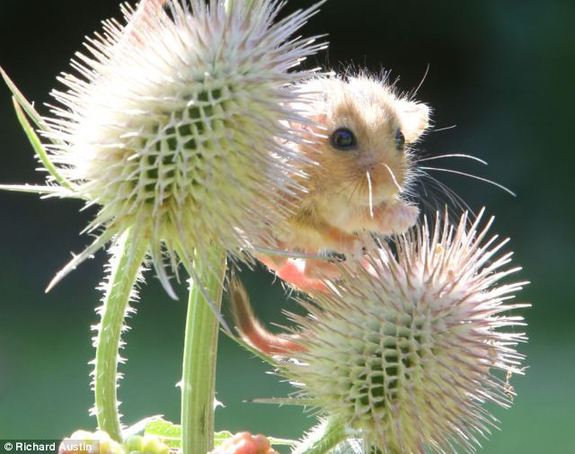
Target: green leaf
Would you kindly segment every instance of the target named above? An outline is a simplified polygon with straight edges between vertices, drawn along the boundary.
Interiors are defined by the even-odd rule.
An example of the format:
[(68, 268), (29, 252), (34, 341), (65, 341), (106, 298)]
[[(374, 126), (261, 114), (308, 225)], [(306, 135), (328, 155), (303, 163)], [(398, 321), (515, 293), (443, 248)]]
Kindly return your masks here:
[(124, 439), (143, 433), (146, 429), (150, 423), (160, 420), (162, 420), (162, 415), (156, 415), (145, 418), (122, 430), (122, 434)]
[[(171, 448), (175, 448), (177, 449), (181, 448), (181, 440), (182, 430), (181, 425), (177, 425), (162, 419), (157, 419), (148, 423), (145, 429), (145, 435), (155, 436)], [(214, 433), (214, 446), (218, 447), (226, 441), (234, 436), (234, 434), (228, 431), (222, 431)]]
[(24, 131), (29, 141), (46, 170), (50, 173), (59, 184), (69, 190), (73, 190), (72, 184), (61, 175), (58, 170), (51, 161), (45, 149), (33, 128), (29, 122), (16, 97), (12, 98), (15, 111), (20, 124)]
[(0, 75), (1, 75), (16, 101), (22, 108), (30, 118), (35, 125), (41, 130), (46, 132), (50, 131), (50, 127), (47, 124), (37, 112), (33, 106), (24, 96), (2, 68), (0, 66)]
[(149, 435), (157, 437), (165, 444), (171, 448), (180, 449), (181, 447), (181, 438), (182, 432), (181, 427), (163, 419), (158, 419), (148, 423), (145, 429), (145, 435)]
[(25, 184), (21, 185), (15, 184), (17, 185), (0, 185), (0, 190), (5, 191), (19, 192), (26, 193), (32, 193), (44, 195), (61, 196), (65, 196), (69, 198), (73, 198), (82, 199), (80, 195), (76, 193), (67, 193), (57, 186), (46, 186)]
[(295, 440), (283, 439), (271, 437), (267, 437), (271, 444), (271, 445), (278, 446), (293, 446), (297, 444), (297, 441)]
[(277, 398), (258, 398), (250, 400), (251, 403), (264, 404), (278, 405), (280, 406), (284, 405), (291, 406), (316, 407), (318, 406), (318, 401), (314, 399), (300, 398), (295, 397)]
[[(46, 169), (60, 185), (68, 189), (73, 190), (73, 185), (60, 174), (57, 169), (51, 161), (46, 151), (36, 133), (28, 120), (26, 114), (40, 130), (47, 132), (51, 130), (49, 126), (38, 113), (33, 106), (25, 97), (9, 77), (4, 70), (0, 67), (0, 74), (11, 92), (13, 96), (13, 102), (18, 120), (40, 160)], [(63, 143), (59, 141), (55, 143)]]
[(234, 434), (228, 431), (219, 431), (221, 432), (216, 432), (214, 435), (214, 447), (216, 448), (223, 444), (223, 443), (229, 439), (233, 438)]
[[(180, 425), (177, 425), (160, 418), (154, 417), (155, 419), (147, 423), (145, 430), (145, 435), (155, 436), (168, 446), (175, 449), (181, 449), (181, 438), (182, 430)], [(229, 431), (221, 431), (214, 434), (214, 448), (218, 447), (228, 440), (234, 437), (235, 434)], [(268, 439), (272, 445), (279, 446), (292, 446), (298, 443), (297, 441), (272, 437), (268, 437)]]

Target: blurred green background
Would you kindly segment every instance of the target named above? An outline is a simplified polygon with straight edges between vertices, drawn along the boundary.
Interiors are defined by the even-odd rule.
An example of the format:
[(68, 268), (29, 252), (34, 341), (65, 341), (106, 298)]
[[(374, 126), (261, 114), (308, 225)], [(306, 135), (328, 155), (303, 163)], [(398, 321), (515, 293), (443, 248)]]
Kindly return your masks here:
[[(519, 396), (510, 411), (496, 411), (503, 428), (484, 443), (484, 453), (575, 453), (575, 391), (574, 202), (573, 135), (575, 96), (575, 4), (572, 0), (431, 2), (370, 0), (330, 0), (308, 26), (305, 34), (329, 33), (331, 50), (309, 63), (338, 68), (350, 66), (392, 70), (392, 77), (402, 76), (398, 87), (406, 91), (417, 87), (429, 63), (431, 69), (419, 92), (419, 99), (433, 106), (436, 128), (458, 125), (454, 129), (430, 134), (420, 148), (422, 154), (468, 153), (489, 161), (488, 168), (470, 162), (444, 161), (442, 165), (492, 178), (517, 192), (517, 199), (478, 181), (437, 173), (436, 177), (459, 193), (475, 210), (484, 205), (496, 216), (495, 231), (511, 237), (516, 263), (524, 267), (521, 278), (533, 281), (520, 298), (534, 304), (526, 313), (530, 343), (520, 349), (527, 354), (528, 374), (513, 381)], [(80, 428), (92, 429), (96, 421), (87, 415), (91, 402), (88, 361), (93, 358), (90, 327), (98, 321), (93, 310), (99, 303), (98, 285), (106, 258), (104, 251), (83, 265), (47, 296), (43, 290), (54, 273), (68, 260), (71, 251), (81, 251), (89, 239), (78, 234), (94, 212), (79, 212), (81, 205), (73, 201), (41, 200), (34, 195), (0, 193), (0, 438), (58, 438)], [(99, 20), (119, 14), (116, 0), (62, 0), (55, 2), (0, 2), (0, 62), (29, 98), (44, 104), (59, 72), (68, 68), (68, 60), (79, 47), (83, 36), (99, 28)], [(179, 378), (186, 291), (182, 286), (180, 302), (171, 301), (150, 274), (127, 340), (125, 375), (120, 392), (127, 424), (157, 413), (177, 422), (179, 415), (179, 393), (175, 385)], [(285, 396), (291, 388), (268, 373), (269, 368), (223, 338), (218, 375), (218, 397), (227, 407), (217, 411), (217, 426), (234, 431), (245, 429), (281, 437), (297, 437), (314, 422), (312, 417), (295, 408), (279, 408), (243, 402), (256, 397)], [(0, 182), (5, 183), (42, 182), (32, 151), (14, 118), (8, 90), (0, 86)], [(281, 288), (262, 269), (243, 274), (262, 320), (282, 322), (281, 308), (294, 309), (293, 303), (285, 302)], [(312, 1), (289, 0), (287, 11)]]

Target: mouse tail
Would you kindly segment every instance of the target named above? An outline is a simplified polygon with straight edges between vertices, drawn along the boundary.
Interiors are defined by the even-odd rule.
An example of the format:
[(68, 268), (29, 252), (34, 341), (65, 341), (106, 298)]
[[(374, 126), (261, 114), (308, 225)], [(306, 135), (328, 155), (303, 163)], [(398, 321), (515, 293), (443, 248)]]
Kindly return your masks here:
[(293, 337), (269, 332), (256, 317), (254, 313), (245, 288), (239, 279), (234, 275), (232, 275), (229, 282), (229, 290), (232, 313), (237, 330), (241, 338), (247, 343), (259, 351), (268, 356), (279, 355), (283, 356), (295, 351), (300, 351), (304, 349)]

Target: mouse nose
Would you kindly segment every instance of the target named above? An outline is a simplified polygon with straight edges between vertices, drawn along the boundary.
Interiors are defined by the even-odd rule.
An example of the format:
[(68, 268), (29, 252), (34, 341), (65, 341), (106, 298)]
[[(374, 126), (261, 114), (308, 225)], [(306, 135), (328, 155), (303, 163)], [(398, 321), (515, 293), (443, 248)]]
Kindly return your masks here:
[(372, 151), (368, 151), (359, 156), (358, 161), (359, 166), (366, 171), (374, 171), (378, 165), (382, 161), (380, 156), (378, 159), (377, 153)]

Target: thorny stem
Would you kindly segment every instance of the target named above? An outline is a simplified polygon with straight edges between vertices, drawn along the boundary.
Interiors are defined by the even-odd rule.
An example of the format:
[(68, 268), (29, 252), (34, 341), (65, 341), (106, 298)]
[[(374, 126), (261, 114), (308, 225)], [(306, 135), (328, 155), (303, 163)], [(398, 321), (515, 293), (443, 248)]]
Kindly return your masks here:
[(111, 438), (120, 442), (122, 438), (120, 418), (118, 410), (117, 390), (119, 354), (121, 346), (121, 335), (124, 328), (124, 322), (140, 271), (141, 266), (147, 251), (147, 243), (140, 238), (133, 230), (128, 230), (119, 237), (116, 243), (114, 252), (110, 261), (110, 277), (105, 286), (105, 293), (101, 316), (101, 321), (95, 343), (96, 353), (94, 376), (95, 410), (99, 428), (109, 434)]
[[(185, 332), (181, 403), (182, 449), (183, 454), (205, 454), (213, 448), (216, 363), (218, 343), (218, 320), (204, 296), (212, 300), (218, 311), (221, 307), (223, 284), (227, 267), (225, 251), (213, 246), (206, 264), (194, 259), (194, 273), (189, 273), (197, 278), (199, 282), (191, 282)], [(225, 12), (230, 12), (234, 0), (225, 0)], [(205, 284), (205, 294), (198, 286)], [(255, 0), (243, 0), (249, 2)]]
[(335, 419), (327, 419), (312, 429), (312, 430), (303, 441), (298, 444), (292, 454), (326, 454), (347, 438), (344, 424), (342, 422)]
[[(183, 454), (204, 454), (210, 451), (213, 445), (214, 420), (215, 381), (219, 323), (204, 295), (211, 299), (218, 311), (221, 306), (224, 279), (226, 270), (226, 252), (212, 246), (209, 256), (202, 260), (196, 259), (193, 264), (194, 272), (190, 274), (195, 276), (198, 282), (191, 281), (186, 324), (183, 365), (181, 408), (182, 438)], [(200, 286), (204, 285), (203, 293)]]

